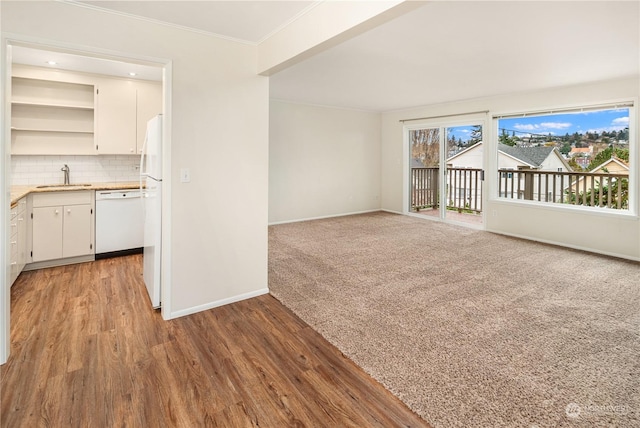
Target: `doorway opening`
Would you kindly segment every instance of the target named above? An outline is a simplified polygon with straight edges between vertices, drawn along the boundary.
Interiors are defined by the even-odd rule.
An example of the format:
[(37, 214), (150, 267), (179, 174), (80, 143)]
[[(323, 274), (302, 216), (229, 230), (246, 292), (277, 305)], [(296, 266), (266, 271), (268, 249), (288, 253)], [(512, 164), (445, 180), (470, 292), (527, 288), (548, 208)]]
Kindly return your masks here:
[[(0, 149), (5, 154), (3, 161), (2, 189), (9, 196), (12, 184), (22, 181), (22, 187), (36, 185), (15, 174), (17, 163), (48, 161), (47, 157), (56, 157), (56, 161), (70, 159), (84, 167), (73, 170), (86, 173), (86, 165), (111, 166), (113, 159), (131, 164), (132, 171), (139, 162), (139, 155), (135, 149), (125, 154), (118, 148), (118, 153), (100, 153), (94, 135), (97, 129), (94, 115), (98, 105), (78, 106), (52, 100), (42, 103), (20, 100), (16, 102), (12, 99), (13, 68), (22, 68), (22, 81), (35, 82), (50, 80), (60, 87), (56, 78), (41, 77), (35, 72), (30, 76), (31, 70), (43, 69), (45, 73), (73, 73), (86, 76), (103, 76), (113, 79), (126, 79), (133, 81), (136, 77), (146, 82), (155, 83), (161, 86), (159, 101), (166, 122), (170, 122), (171, 64), (169, 60), (130, 57), (109, 52), (91, 52), (68, 47), (46, 46), (26, 41), (13, 39), (3, 41), (3, 50), (6, 54), (1, 62), (3, 81), (3, 119), (9, 126), (5, 127)], [(27, 141), (44, 141), (43, 135), (56, 137), (75, 136), (79, 135), (88, 142), (83, 148), (95, 146), (95, 153), (46, 153), (40, 154), (25, 149), (20, 153), (11, 156), (16, 140)], [(11, 294), (10, 267), (6, 263), (1, 270), (3, 279), (0, 284), (0, 364), (4, 364), (8, 359), (10, 342), (10, 318)], [(56, 114), (55, 119), (72, 117), (71, 125), (81, 129), (58, 128), (47, 125), (52, 121), (49, 112), (58, 113), (61, 109), (65, 115)], [(0, 209), (9, 212), (9, 198), (3, 198)], [(170, 139), (168, 135), (163, 144), (163, 152), (168, 153), (170, 149)], [(163, 317), (167, 320), (170, 310), (168, 301), (162, 312)], [(168, 295), (169, 282), (163, 283), (163, 291)], [(104, 175), (103, 168), (91, 176)], [(8, 232), (6, 225), (0, 235), (7, 236)], [(41, 173), (43, 168), (30, 168), (37, 173)], [(166, 155), (165, 168), (169, 169), (169, 159)], [(165, 199), (164, 210), (168, 210), (169, 202)], [(48, 91), (44, 94), (36, 91), (34, 95), (50, 95)], [(22, 123), (12, 123), (14, 117), (18, 118)], [(140, 172), (134, 171), (138, 183)], [(133, 134), (137, 139), (137, 130), (133, 129)], [(164, 261), (170, 257), (166, 251)], [(134, 110), (136, 120), (139, 112)], [(12, 112), (14, 105), (18, 112)], [(32, 239), (29, 233), (27, 243)], [(164, 129), (171, 128), (168, 123)], [(50, 138), (57, 141), (61, 138)], [(41, 181), (42, 176), (36, 178)]]

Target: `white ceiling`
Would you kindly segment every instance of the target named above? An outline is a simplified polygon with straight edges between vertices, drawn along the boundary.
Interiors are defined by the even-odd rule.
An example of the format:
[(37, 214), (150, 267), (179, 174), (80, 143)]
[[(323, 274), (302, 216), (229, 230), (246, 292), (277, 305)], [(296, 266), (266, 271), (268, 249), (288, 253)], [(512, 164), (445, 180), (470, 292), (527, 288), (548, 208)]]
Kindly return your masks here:
[(169, 23), (254, 44), (258, 43), (288, 23), (309, 8), (314, 6), (319, 1), (237, 1), (201, 1), (174, 0), (172, 1), (78, 1), (84, 4), (125, 14), (147, 18), (151, 20)]
[[(167, 24), (255, 45), (318, 3), (314, 1), (125, 1), (77, 1), (69, 0), (68, 3), (128, 16), (133, 16)], [(12, 50), (12, 62), (22, 64), (57, 69), (70, 70), (139, 79), (160, 81), (162, 77), (162, 68), (100, 58), (26, 47), (14, 46)], [(55, 61), (56, 65), (50, 65), (47, 61)], [(131, 72), (137, 73), (135, 77), (129, 76)]]
[[(70, 70), (98, 74), (145, 80), (162, 81), (162, 68), (157, 67), (112, 60), (96, 57), (91, 57), (66, 53), (20, 46), (12, 46), (12, 63), (22, 64), (53, 69)], [(53, 61), (57, 64), (49, 64), (49, 61)], [(135, 73), (134, 77), (128, 73)]]
[(382, 111), (595, 81), (639, 75), (639, 2), (590, 1), (580, 2), (479, 2), (429, 2), (420, 8), (272, 76), (270, 82), (272, 98), (308, 103)]
[[(639, 1), (570, 1), (564, 2), (486, 1), (432, 1), (413, 11), (295, 65), (270, 77), (271, 98), (313, 104), (381, 111), (516, 92), (638, 75), (640, 62)], [(174, 1), (103, 1), (81, 2), (83, 7), (101, 8), (124, 14), (139, 16), (255, 44), (318, 3), (309, 1)], [(131, 63), (112, 73), (128, 73)], [(36, 60), (43, 66), (44, 61), (41, 57)]]

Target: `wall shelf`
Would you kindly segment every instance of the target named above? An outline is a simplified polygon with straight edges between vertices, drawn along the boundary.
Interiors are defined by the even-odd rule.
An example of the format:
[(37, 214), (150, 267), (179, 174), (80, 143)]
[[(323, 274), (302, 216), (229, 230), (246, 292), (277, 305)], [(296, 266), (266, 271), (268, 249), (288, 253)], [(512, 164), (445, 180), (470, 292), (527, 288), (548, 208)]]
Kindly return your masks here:
[(95, 154), (95, 86), (90, 84), (64, 82), (13, 76), (12, 81), (11, 129), (12, 154)]
[(12, 105), (17, 106), (43, 107), (48, 107), (64, 109), (94, 110), (94, 106), (64, 104), (54, 103), (50, 103), (26, 101), (21, 101), (13, 99), (12, 101)]
[(12, 131), (25, 132), (33, 132), (56, 133), (74, 133), (89, 134), (93, 134), (94, 132), (93, 131), (71, 130), (49, 129), (42, 129), (24, 128), (20, 128), (12, 127), (11, 129)]

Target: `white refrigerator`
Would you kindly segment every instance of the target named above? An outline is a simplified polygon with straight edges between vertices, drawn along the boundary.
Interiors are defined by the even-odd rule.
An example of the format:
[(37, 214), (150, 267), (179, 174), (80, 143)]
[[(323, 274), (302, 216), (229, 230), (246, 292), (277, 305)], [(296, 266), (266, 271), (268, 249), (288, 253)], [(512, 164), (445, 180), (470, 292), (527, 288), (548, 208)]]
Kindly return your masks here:
[(142, 150), (140, 168), (140, 183), (144, 215), (143, 264), (143, 277), (153, 308), (159, 308), (161, 304), (161, 241), (162, 219), (161, 215), (162, 175), (162, 115), (158, 115), (148, 121), (144, 144)]

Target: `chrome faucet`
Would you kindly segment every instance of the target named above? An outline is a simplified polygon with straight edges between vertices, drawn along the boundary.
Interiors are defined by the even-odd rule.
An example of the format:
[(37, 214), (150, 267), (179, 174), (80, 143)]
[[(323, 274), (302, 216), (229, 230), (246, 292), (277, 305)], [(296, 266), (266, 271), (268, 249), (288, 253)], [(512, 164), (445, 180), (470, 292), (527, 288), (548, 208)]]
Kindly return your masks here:
[(64, 164), (63, 168), (60, 170), (64, 172), (64, 185), (68, 185), (70, 184), (69, 177), (70, 168), (69, 167), (67, 164)]

